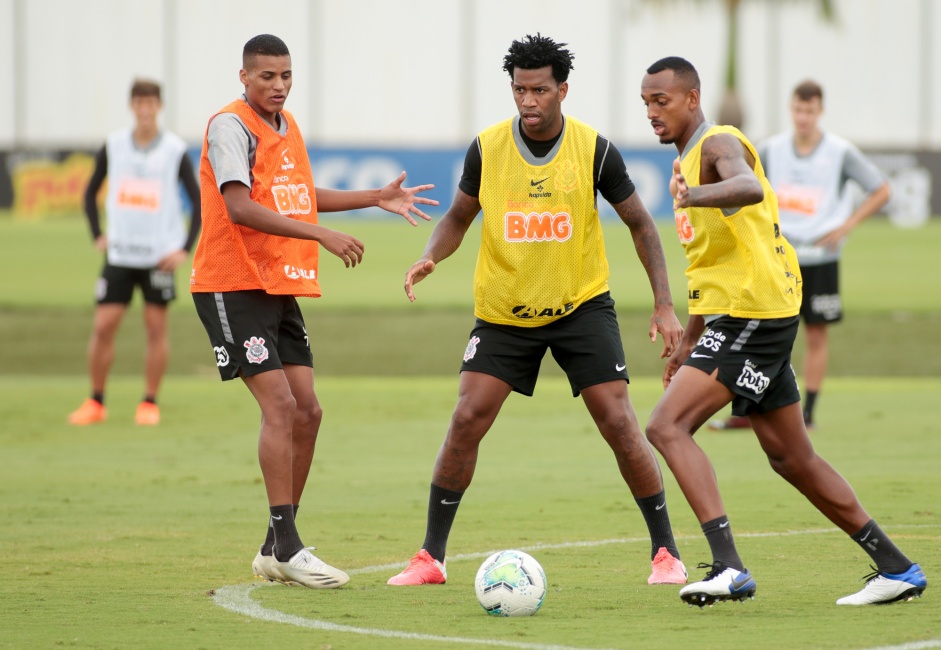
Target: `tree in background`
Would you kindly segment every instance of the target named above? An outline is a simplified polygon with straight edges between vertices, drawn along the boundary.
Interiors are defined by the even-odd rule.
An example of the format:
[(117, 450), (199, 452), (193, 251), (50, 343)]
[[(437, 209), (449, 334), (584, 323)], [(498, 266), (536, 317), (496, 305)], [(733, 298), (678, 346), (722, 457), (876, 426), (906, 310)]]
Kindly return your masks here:
[[(731, 125), (740, 129), (744, 121), (744, 112), (742, 102), (738, 90), (739, 10), (745, 0), (721, 0), (725, 15), (727, 28), (726, 34), (725, 69), (724, 90), (717, 117), (717, 123)], [(834, 0), (813, 0), (816, 4), (823, 19), (830, 23), (836, 18)], [(648, 4), (664, 5), (664, 0), (643, 0)], [(781, 0), (752, 0), (758, 2), (781, 4)], [(698, 3), (716, 0), (693, 0)], [(805, 2), (809, 0), (792, 0)]]

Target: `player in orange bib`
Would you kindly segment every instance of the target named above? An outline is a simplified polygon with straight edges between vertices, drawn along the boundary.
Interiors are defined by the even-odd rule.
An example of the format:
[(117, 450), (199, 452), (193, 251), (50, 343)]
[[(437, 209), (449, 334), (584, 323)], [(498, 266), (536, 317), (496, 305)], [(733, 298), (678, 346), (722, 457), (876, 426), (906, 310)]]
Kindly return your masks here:
[(267, 580), (300, 584), (313, 588), (336, 588), (348, 582), (348, 574), (319, 560), (303, 545), (294, 522), (311, 464), (323, 412), (313, 387), (312, 353), (296, 296), (319, 297), (318, 244), (350, 267), (363, 261), (364, 245), (354, 237), (317, 225), (317, 214), (376, 206), (406, 218), (413, 225), (418, 225), (410, 213), (429, 221), (416, 204), (437, 205), (437, 201), (417, 196), (434, 186), (402, 187), (406, 173), (382, 189), (363, 191), (315, 190), (306, 146), (295, 120), (283, 108), (292, 86), (292, 58), (283, 40), (271, 35), (259, 35), (245, 43), (240, 78), (246, 94), (211, 117), (204, 140), (200, 168), (204, 229), (194, 257), (190, 291), (208, 334), (222, 380), (241, 378), (261, 408), (262, 420), (258, 451), (269, 504), (268, 535), (252, 562), (253, 574)]

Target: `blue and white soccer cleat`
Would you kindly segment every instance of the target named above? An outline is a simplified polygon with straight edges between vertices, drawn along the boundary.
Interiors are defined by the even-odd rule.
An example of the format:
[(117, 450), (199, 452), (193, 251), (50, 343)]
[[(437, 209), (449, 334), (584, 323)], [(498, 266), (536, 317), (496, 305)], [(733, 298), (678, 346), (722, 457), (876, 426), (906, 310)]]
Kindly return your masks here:
[(864, 577), (866, 584), (864, 588), (856, 593), (836, 600), (836, 605), (852, 605), (885, 604), (901, 600), (910, 600), (921, 595), (927, 586), (927, 580), (921, 567), (916, 563), (903, 573), (899, 574), (891, 574), (880, 572), (873, 567), (874, 572)]
[(709, 564), (701, 563), (696, 568), (706, 568), (710, 569), (703, 581), (690, 584), (682, 588), (679, 593), (681, 599), (691, 606), (696, 605), (702, 608), (707, 605), (711, 606), (717, 602), (730, 600), (739, 601), (754, 597), (756, 590), (756, 583), (748, 570), (739, 571), (720, 563)]

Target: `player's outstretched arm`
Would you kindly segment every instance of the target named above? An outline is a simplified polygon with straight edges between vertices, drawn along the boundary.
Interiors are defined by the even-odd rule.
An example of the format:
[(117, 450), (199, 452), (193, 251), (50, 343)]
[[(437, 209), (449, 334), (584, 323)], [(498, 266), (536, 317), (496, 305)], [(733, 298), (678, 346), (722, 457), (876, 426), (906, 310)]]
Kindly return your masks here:
[(329, 252), (343, 260), (345, 267), (355, 266), (363, 260), (364, 244), (350, 235), (318, 225), (300, 221), (286, 217), (251, 200), (249, 188), (238, 182), (228, 182), (223, 185), (222, 192), (231, 221), (236, 224), (269, 234), (286, 237), (317, 241)]
[(334, 212), (373, 207), (379, 207), (389, 212), (401, 215), (413, 225), (418, 226), (412, 215), (413, 214), (429, 222), (432, 218), (418, 208), (417, 204), (437, 206), (439, 201), (419, 196), (419, 193), (433, 189), (434, 185), (428, 184), (411, 187), (402, 187), (406, 176), (404, 170), (399, 177), (384, 187), (376, 190), (348, 191), (317, 188), (318, 212)]
[(621, 219), (630, 229), (636, 252), (647, 274), (654, 297), (654, 311), (650, 320), (650, 328), (648, 334), (651, 341), (655, 343), (658, 331), (663, 338), (663, 349), (659, 358), (668, 357), (677, 347), (683, 334), (683, 328), (676, 317), (670, 290), (666, 263), (658, 230), (654, 221), (636, 192), (627, 199), (613, 206)]
[(421, 258), (409, 268), (406, 274), (404, 288), (407, 296), (411, 302), (415, 302), (414, 286), (435, 270), (436, 264), (450, 256), (458, 249), (468, 228), (481, 209), (478, 199), (458, 190), (450, 208), (437, 224), (431, 235)]
[(434, 189), (434, 184), (426, 184), (408, 188), (402, 186), (407, 174), (403, 170), (399, 177), (381, 190), (378, 207), (391, 213), (398, 214), (406, 218), (413, 226), (417, 226), (417, 222), (412, 218), (411, 213), (429, 222), (432, 218), (419, 209), (415, 204), (422, 204), (435, 206), (439, 205), (439, 201), (418, 196), (418, 193)]

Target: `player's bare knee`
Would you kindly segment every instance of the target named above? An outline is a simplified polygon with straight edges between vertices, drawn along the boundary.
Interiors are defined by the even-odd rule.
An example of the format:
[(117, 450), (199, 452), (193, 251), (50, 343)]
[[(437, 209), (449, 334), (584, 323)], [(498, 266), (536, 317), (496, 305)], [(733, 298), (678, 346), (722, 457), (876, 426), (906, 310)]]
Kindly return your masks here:
[(303, 407), (299, 405), (295, 408), (294, 417), (295, 427), (300, 427), (306, 430), (309, 429), (314, 431), (318, 431), (323, 417), (323, 412), (322, 407), (318, 404), (304, 405)]
[(770, 465), (775, 472), (790, 483), (794, 483), (798, 481), (807, 468), (806, 459), (793, 454), (769, 455), (768, 460)]
[(275, 395), (269, 396), (260, 402), (263, 418), (267, 425), (279, 428), (286, 428), (289, 430), (293, 428), (296, 410), (296, 400), (289, 392), (286, 392)]
[(651, 417), (645, 428), (645, 435), (647, 439), (658, 451), (662, 451), (666, 444), (667, 437), (665, 433), (665, 429), (662, 421)]

